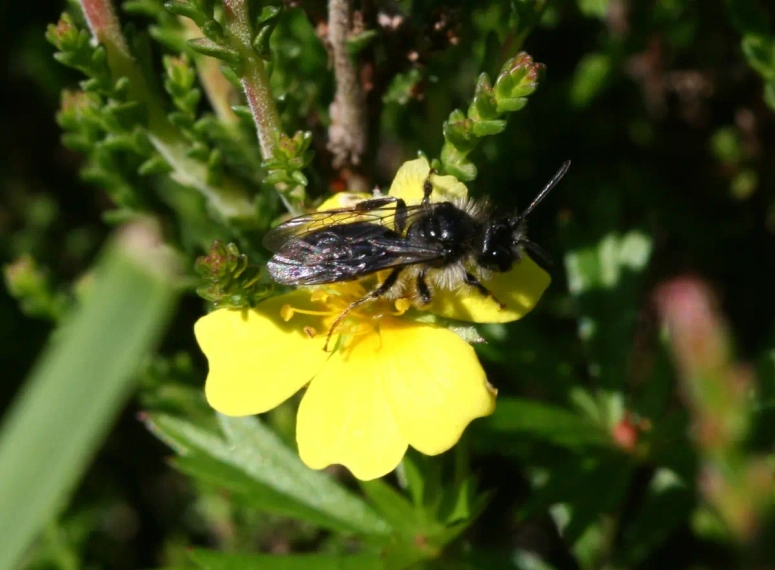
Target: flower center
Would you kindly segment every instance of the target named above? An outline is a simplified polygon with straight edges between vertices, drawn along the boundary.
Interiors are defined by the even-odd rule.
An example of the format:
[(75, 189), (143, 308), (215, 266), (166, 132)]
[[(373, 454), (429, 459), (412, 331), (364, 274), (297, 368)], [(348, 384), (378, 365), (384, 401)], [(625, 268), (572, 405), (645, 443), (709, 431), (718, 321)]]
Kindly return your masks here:
[(352, 308), (353, 303), (364, 298), (369, 292), (360, 282), (339, 283), (316, 288), (311, 291), (310, 300), (321, 308), (317, 309), (304, 309), (287, 304), (282, 307), (280, 313), (281, 318), (288, 323), (296, 313), (321, 317), (321, 330), (306, 326), (303, 331), (311, 338), (321, 334), (333, 336), (338, 334), (341, 339), (340, 348), (348, 348), (357, 339), (366, 335), (378, 332), (379, 324), (382, 319), (399, 316), (405, 313), (411, 306), (411, 302), (404, 298), (393, 301), (379, 297)]

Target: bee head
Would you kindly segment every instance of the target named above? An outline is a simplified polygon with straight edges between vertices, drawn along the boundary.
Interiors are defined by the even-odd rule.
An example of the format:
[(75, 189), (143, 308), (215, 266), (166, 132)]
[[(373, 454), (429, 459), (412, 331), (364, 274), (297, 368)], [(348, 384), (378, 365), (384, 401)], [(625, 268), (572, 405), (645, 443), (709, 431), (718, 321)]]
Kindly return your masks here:
[(516, 253), (515, 231), (512, 225), (513, 218), (495, 218), (489, 222), (485, 228), (481, 249), (477, 259), (478, 265), (491, 271), (504, 272), (509, 270), (518, 257)]
[(548, 194), (566, 173), (570, 165), (570, 161), (566, 161), (557, 172), (522, 213), (506, 218), (496, 218), (486, 226), (481, 252), (476, 260), (483, 267), (490, 270), (504, 272), (509, 270), (517, 260), (521, 258), (525, 249), (529, 250), (548, 263), (551, 264), (548, 254), (539, 246), (527, 238), (527, 218), (532, 211)]

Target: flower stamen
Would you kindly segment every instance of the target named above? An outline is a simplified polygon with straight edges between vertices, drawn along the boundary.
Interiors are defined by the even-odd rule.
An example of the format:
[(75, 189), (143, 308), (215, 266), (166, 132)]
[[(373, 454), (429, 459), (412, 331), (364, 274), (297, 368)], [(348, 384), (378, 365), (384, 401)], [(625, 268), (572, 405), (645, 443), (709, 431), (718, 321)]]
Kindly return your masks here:
[(336, 313), (333, 311), (316, 311), (304, 309), (300, 309), (292, 306), (290, 304), (286, 304), (281, 308), (280, 315), (283, 320), (287, 323), (296, 313), (301, 314), (317, 316), (331, 316)]
[(410, 299), (402, 298), (393, 301), (377, 298), (370, 299), (365, 303), (357, 303), (369, 294), (361, 283), (343, 283), (321, 289), (316, 289), (310, 292), (310, 301), (314, 303), (322, 303), (323, 307), (319, 310), (300, 308), (288, 304), (281, 306), (280, 315), (285, 322), (290, 321), (296, 314), (320, 317), (320, 326), (303, 326), (302, 331), (310, 339), (314, 338), (322, 328), (328, 331), (329, 340), (335, 334), (341, 338), (340, 348), (345, 349), (351, 346), (357, 339), (378, 331), (378, 322), (385, 318), (391, 318), (403, 315), (412, 305)]

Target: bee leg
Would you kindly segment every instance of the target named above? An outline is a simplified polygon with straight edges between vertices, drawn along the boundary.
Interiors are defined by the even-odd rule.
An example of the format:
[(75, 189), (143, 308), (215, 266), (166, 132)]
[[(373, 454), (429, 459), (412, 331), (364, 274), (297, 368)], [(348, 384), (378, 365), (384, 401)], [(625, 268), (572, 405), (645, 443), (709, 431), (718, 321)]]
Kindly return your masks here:
[(406, 225), (407, 211), (406, 204), (403, 199), (388, 196), (365, 201), (357, 204), (354, 208), (357, 211), (362, 211), (366, 212), (395, 203), (395, 207), (394, 228), (396, 232), (403, 233)]
[(416, 288), (422, 305), (427, 305), (431, 302), (432, 298), (431, 292), (425, 280), (425, 272), (423, 271), (418, 274), (416, 282)]
[(437, 175), (437, 169), (431, 169), (424, 183), (423, 188), (423, 196), (422, 205), (427, 206), (430, 202), (430, 197), (432, 193), (433, 189), (433, 185), (430, 179), (431, 175)]
[(397, 199), (396, 204), (396, 208), (394, 224), (394, 230), (402, 235), (406, 227), (407, 215), (407, 209), (405, 201), (402, 199)]
[(361, 305), (385, 295), (395, 284), (403, 268), (399, 267), (392, 270), (386, 279), (377, 288), (349, 305), (335, 320), (329, 330), (324, 347), (324, 351), (328, 352), (328, 346), (334, 332), (338, 327), (350, 311), (354, 310)]
[(402, 199), (388, 196), (371, 199), (359, 202), (353, 207), (354, 210), (359, 211), (368, 211), (386, 206), (390, 204), (403, 201)]
[(500, 309), (505, 309), (506, 305), (502, 303), (472, 274), (467, 272), (465, 278), (465, 283), (470, 286), (474, 287), (483, 295), (491, 298), (499, 305)]

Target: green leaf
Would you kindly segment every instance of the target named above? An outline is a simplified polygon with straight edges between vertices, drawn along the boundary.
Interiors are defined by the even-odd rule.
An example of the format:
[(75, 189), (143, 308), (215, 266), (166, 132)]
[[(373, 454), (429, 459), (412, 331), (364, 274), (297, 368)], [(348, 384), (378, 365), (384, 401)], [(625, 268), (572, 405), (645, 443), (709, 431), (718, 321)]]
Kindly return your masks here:
[(434, 473), (434, 481), (428, 481), (428, 472), (426, 458), (413, 450), (409, 449), (403, 459), (397, 472), (401, 486), (408, 491), (416, 508), (422, 508), (425, 502), (426, 492), (429, 486), (440, 485), (438, 478), (438, 474)]
[(546, 562), (536, 554), (528, 550), (521, 549), (517, 549), (513, 555), (513, 559), (516, 565), (519, 570), (557, 570), (556, 567)]
[(6, 417), (0, 436), (0, 569), (16, 568), (20, 556), (71, 491), (130, 394), (134, 375), (142, 360), (155, 345), (169, 318), (174, 302), (175, 263), (155, 245), (159, 238), (157, 230), (147, 225), (138, 224), (124, 229), (109, 247), (97, 266), (94, 280), (82, 306), (54, 336)]
[[(323, 527), (333, 527), (327, 517), (323, 516), (316, 510), (289, 500), (286, 495), (266, 486), (257, 486), (254, 480), (239, 469), (219, 461), (201, 453), (190, 453), (186, 455), (174, 458), (170, 463), (176, 468), (182, 472), (202, 482), (217, 488), (226, 488), (239, 503), (262, 511), (297, 519), (304, 520)], [(335, 530), (349, 532), (350, 530), (336, 525)]]
[(610, 435), (598, 425), (581, 416), (567, 410), (545, 403), (514, 398), (503, 398), (498, 401), (495, 412), (490, 416), (479, 421), (472, 426), (474, 432), (483, 440), (501, 436), (527, 436), (560, 446), (572, 448), (593, 446), (606, 447), (611, 445)]
[(572, 104), (576, 107), (585, 107), (602, 91), (608, 81), (612, 71), (612, 62), (610, 56), (606, 54), (596, 53), (588, 53), (579, 62), (575, 71), (570, 92), (570, 97)]
[(644, 280), (643, 273), (650, 259), (652, 248), (652, 238), (634, 229), (623, 236), (613, 233), (604, 236), (597, 244), (567, 252), (565, 259), (569, 290), (577, 300), (579, 313), (578, 334), (588, 354), (589, 371), (604, 388), (618, 391), (627, 377), (629, 357), (632, 346), (632, 340), (638, 320), (639, 303), (643, 294)]
[(471, 130), (473, 134), (477, 137), (491, 136), (492, 135), (498, 134), (506, 129), (506, 121), (502, 120), (481, 120), (474, 123)]
[(626, 271), (639, 272), (645, 268), (649, 260), (652, 249), (652, 242), (650, 237), (638, 231), (632, 231), (622, 236), (611, 234), (602, 239), (600, 243), (592, 247), (573, 251), (566, 254), (565, 263), (568, 274), (569, 288), (572, 293), (576, 295), (594, 289), (612, 289), (618, 285), (622, 276)]
[(747, 35), (743, 37), (741, 45), (743, 52), (750, 66), (760, 74), (766, 81), (775, 80), (775, 42), (772, 38), (755, 35)]
[(379, 554), (339, 555), (313, 554), (278, 555), (252, 555), (224, 553), (196, 548), (189, 553), (190, 558), (203, 570), (380, 570), (385, 567)]
[(271, 61), (270, 38), (279, 20), (283, 10), (281, 6), (264, 6), (262, 9), (256, 25), (256, 34), (253, 43), (253, 48), (259, 56), (266, 61)]
[(458, 484), (456, 484), (447, 489), (439, 510), (439, 515), (442, 521), (448, 525), (453, 525), (457, 523), (470, 521), (476, 517), (481, 509), (486, 505), (486, 496), (477, 494), (477, 480), (475, 476), (471, 475)]
[(625, 497), (632, 473), (632, 466), (626, 458), (620, 455), (603, 458), (594, 468), (584, 472), (582, 476), (573, 482), (573, 496), (570, 502), (571, 508), (571, 516), (570, 520), (563, 530), (562, 535), (565, 541), (569, 543), (575, 543), (583, 540), (584, 534), (599, 521), (601, 515), (618, 512)]
[(673, 532), (689, 518), (694, 501), (693, 492), (672, 470), (661, 468), (654, 473), (639, 509), (633, 520), (623, 531), (620, 554), (628, 566), (632, 567), (640, 565), (648, 555), (661, 545)]
[(394, 76), (384, 93), (383, 100), (384, 104), (392, 103), (396, 103), (400, 105), (405, 105), (414, 98), (417, 87), (423, 78), (422, 73), (419, 69), (414, 68), (404, 73), (399, 73)]
[(391, 532), (390, 526), (363, 502), (322, 472), (310, 470), (299, 460), (297, 455), (286, 447), (272, 431), (255, 418), (230, 418), (220, 415), (219, 420), (225, 439), (183, 420), (164, 415), (151, 415), (148, 420), (149, 428), (161, 439), (176, 450), (182, 456), (174, 461), (181, 469), (205, 481), (229, 489), (257, 507), (267, 511), (300, 518), (337, 531), (374, 536), (386, 536)]
[(384, 518), (397, 531), (411, 536), (420, 525), (419, 511), (408, 501), (406, 497), (384, 481), (377, 479), (370, 481), (364, 481), (360, 483), (365, 495)]
[(50, 281), (48, 273), (45, 269), (40, 267), (30, 255), (24, 255), (12, 263), (2, 267), (6, 285), (8, 291), (19, 303), (21, 309), (26, 315), (58, 321), (65, 315), (69, 305), (69, 300), (63, 295), (55, 292)]
[(764, 90), (764, 99), (766, 104), (775, 112), (775, 79), (766, 84)]
[(206, 22), (206, 16), (197, 7), (186, 1), (180, 0), (171, 0), (164, 3), (164, 8), (176, 15), (189, 18), (195, 22), (200, 27)]
[(588, 17), (604, 18), (607, 13), (610, 0), (577, 0), (579, 9), (581, 13)]
[(549, 508), (562, 535), (568, 544), (573, 545), (579, 541), (578, 548), (585, 551), (594, 548), (595, 537), (585, 534), (589, 532), (594, 533), (601, 514), (616, 512), (625, 495), (632, 470), (632, 466), (628, 458), (620, 453), (605, 450), (599, 453), (583, 457), (573, 456), (564, 461), (558, 460), (553, 467), (547, 479), (534, 490), (527, 504), (521, 509), (520, 517), (525, 518), (535, 517)]
[(527, 97), (535, 91), (544, 68), (543, 64), (535, 63), (527, 53), (521, 52), (504, 64), (493, 87), (486, 73), (480, 74), (473, 99), (466, 113), (459, 109), (454, 110), (443, 124), (442, 129), (445, 141), (440, 154), (440, 172), (454, 176), (464, 182), (476, 179), (477, 169), (467, 155), (479, 144), (481, 138), (503, 132), (507, 122), (499, 117), (503, 114), (518, 111), (527, 104)]
[(239, 53), (236, 51), (213, 41), (208, 38), (203, 37), (195, 39), (188, 40), (187, 44), (195, 51), (201, 54), (219, 59), (236, 66), (241, 64), (242, 59)]
[(357, 57), (359, 53), (371, 44), (379, 35), (377, 31), (373, 29), (368, 29), (346, 39), (346, 46), (351, 57)]

